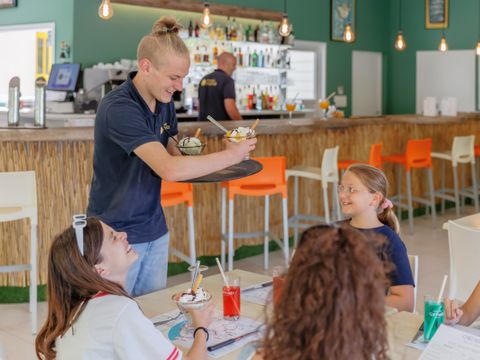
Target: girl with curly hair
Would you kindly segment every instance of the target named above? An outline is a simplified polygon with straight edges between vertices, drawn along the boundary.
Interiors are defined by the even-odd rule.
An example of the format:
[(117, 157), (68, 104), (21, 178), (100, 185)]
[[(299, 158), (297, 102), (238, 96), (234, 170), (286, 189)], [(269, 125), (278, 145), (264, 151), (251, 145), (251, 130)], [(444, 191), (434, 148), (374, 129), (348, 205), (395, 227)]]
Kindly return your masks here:
[(383, 240), (377, 237), (367, 239), (364, 234), (346, 225), (339, 227), (319, 225), (305, 231), (290, 265), (279, 301), (275, 307), (273, 315), (267, 322), (266, 334), (254, 359), (277, 360), (316, 360), (320, 359), (351, 360), (387, 359), (387, 342), (386, 323), (384, 315), (385, 303), (384, 291), (388, 283), (386, 276), (387, 265), (378, 258), (375, 250)]

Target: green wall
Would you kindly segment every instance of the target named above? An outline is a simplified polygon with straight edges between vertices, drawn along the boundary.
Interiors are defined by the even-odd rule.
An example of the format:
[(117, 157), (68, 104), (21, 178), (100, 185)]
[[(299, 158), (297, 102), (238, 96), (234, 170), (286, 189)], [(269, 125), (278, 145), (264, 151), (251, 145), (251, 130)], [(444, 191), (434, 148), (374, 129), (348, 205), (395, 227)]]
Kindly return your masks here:
[[(416, 95), (415, 91), (416, 85), (416, 50), (436, 50), (440, 41), (442, 29), (425, 29), (425, 15), (424, 0), (402, 0), (402, 16), (403, 30), (407, 45), (406, 51), (401, 52), (395, 51), (393, 45), (398, 29), (398, 18), (399, 0), (391, 0), (388, 47), (388, 60), (390, 67), (388, 74), (387, 113), (415, 113)], [(449, 26), (445, 31), (448, 44), (450, 50), (471, 49), (475, 48), (479, 36), (480, 0), (449, 0)]]
[(62, 40), (71, 45), (73, 44), (73, 26), (72, 22), (73, 18), (74, 0), (17, 0), (17, 7), (0, 9), (0, 26), (55, 22), (55, 36), (56, 42), (55, 46), (56, 62), (59, 62), (60, 48), (60, 43)]
[[(327, 93), (334, 91), (338, 85), (343, 85), (349, 100), (351, 99), (351, 53), (354, 49), (387, 52), (388, 42), (388, 22), (389, 6), (388, 1), (380, 0), (367, 0), (357, 1), (357, 41), (352, 44), (330, 41), (330, 0), (297, 0), (296, 2), (290, 1), (288, 11), (297, 39), (327, 42)], [(123, 58), (135, 58), (137, 44), (142, 35), (148, 33), (154, 21), (162, 15), (173, 12), (164, 10), (117, 4), (113, 4), (114, 15), (110, 21), (102, 21), (97, 15), (98, 1), (94, 0), (75, 0), (74, 13), (74, 39), (75, 55), (73, 61), (82, 63), (85, 67), (101, 61), (110, 62)], [(219, 0), (220, 3), (245, 6), (255, 8), (283, 11), (283, 1), (259, 0)], [(186, 23), (190, 17), (188, 13), (175, 13), (175, 15)], [(386, 62), (385, 69), (389, 68)], [(385, 86), (385, 99), (387, 86)], [(351, 112), (349, 106), (347, 113)], [(198, 18), (198, 14), (192, 16)]]

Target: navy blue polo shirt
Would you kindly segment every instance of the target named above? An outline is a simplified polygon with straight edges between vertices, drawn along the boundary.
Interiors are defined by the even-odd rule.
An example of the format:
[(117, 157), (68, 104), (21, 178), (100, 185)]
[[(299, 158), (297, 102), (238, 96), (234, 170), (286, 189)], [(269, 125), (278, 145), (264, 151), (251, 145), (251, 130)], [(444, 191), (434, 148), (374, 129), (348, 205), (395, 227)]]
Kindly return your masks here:
[(176, 115), (173, 101), (169, 103), (156, 102), (155, 113), (151, 111), (136, 89), (132, 81), (136, 73), (129, 73), (128, 80), (107, 94), (100, 103), (96, 115), (94, 134), (94, 153), (93, 166), (94, 170), (87, 212), (89, 216), (96, 216), (117, 231), (126, 231), (130, 243), (140, 243), (152, 241), (167, 233), (165, 218), (160, 202), (161, 179), (154, 173), (148, 165), (135, 155), (134, 150), (145, 143), (157, 141), (166, 147), (168, 142), (168, 135), (161, 129), (165, 127), (172, 136), (178, 134)]
[(235, 90), (234, 80), (222, 70), (218, 69), (207, 75), (200, 81), (198, 90), (199, 98), (199, 107), (200, 105), (198, 121), (206, 121), (209, 114), (216, 120), (230, 120), (230, 118), (226, 111), (224, 103), (224, 99), (231, 99), (235, 100), (236, 97)]
[(358, 229), (367, 235), (368, 233), (372, 231), (378, 234), (385, 236), (387, 240), (385, 252), (389, 257), (389, 260), (395, 265), (395, 269), (389, 276), (391, 282), (391, 286), (406, 285), (410, 285), (415, 286), (408, 257), (406, 246), (395, 231), (387, 225), (384, 225), (379, 227), (370, 229)]

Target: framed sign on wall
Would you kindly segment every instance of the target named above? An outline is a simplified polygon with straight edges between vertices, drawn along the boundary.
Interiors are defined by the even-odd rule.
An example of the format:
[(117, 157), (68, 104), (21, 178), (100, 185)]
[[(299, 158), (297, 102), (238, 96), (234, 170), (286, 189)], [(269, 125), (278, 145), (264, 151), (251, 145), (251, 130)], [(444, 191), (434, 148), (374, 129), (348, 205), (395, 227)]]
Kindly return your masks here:
[(352, 32), (356, 34), (355, 11), (355, 0), (331, 0), (331, 40), (336, 41), (343, 41), (343, 35), (347, 24), (350, 24)]
[(448, 0), (425, 0), (425, 25), (426, 29), (439, 29), (448, 27)]
[(4, 8), (15, 7), (17, 6), (17, 0), (0, 0), (0, 8)]

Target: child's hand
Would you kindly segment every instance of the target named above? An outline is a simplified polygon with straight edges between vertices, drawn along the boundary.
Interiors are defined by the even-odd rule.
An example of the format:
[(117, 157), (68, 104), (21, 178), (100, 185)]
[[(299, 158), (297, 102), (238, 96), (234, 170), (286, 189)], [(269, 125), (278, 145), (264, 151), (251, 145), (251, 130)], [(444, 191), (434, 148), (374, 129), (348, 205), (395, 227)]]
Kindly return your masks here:
[(463, 311), (459, 308), (454, 300), (446, 299), (445, 300), (444, 304), (445, 310), (445, 318), (444, 320), (445, 324), (449, 325), (453, 325), (457, 324), (460, 320), (463, 314)]

